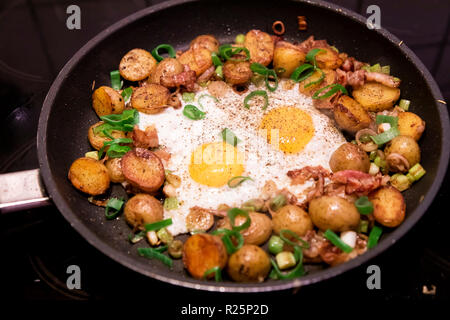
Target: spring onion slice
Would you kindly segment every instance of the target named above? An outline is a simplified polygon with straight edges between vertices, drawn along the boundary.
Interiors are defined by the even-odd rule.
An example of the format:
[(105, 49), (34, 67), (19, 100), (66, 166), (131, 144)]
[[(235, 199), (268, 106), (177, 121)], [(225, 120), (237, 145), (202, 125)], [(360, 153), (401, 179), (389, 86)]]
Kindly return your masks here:
[(183, 110), (183, 115), (192, 120), (199, 120), (205, 118), (206, 112), (204, 112), (198, 109), (196, 106), (192, 105), (186, 105)]
[(226, 128), (224, 128), (221, 133), (223, 140), (224, 141), (233, 146), (235, 146), (241, 141), (230, 129)]
[(390, 129), (386, 131), (375, 136), (371, 136), (372, 141), (378, 145), (382, 145), (388, 142), (400, 134), (400, 133), (397, 127), (391, 127)]
[[(235, 230), (223, 229), (217, 229), (210, 234), (215, 235), (225, 234), (221, 237), (228, 254), (232, 254), (238, 250), (242, 247), (244, 243), (244, 239), (241, 233)], [(237, 241), (237, 245), (235, 246), (231, 237), (234, 237)]]
[(172, 225), (172, 219), (170, 218), (163, 220), (153, 223), (149, 224), (145, 224), (144, 227), (147, 232), (149, 231), (153, 231), (161, 229), (168, 226)]
[(244, 107), (248, 109), (250, 108), (250, 106), (248, 102), (254, 97), (259, 95), (260, 96), (264, 97), (265, 101), (265, 103), (263, 107), (261, 108), (264, 110), (267, 108), (268, 104), (268, 95), (266, 91), (262, 90), (255, 90), (245, 97), (244, 102)]
[(133, 89), (130, 87), (128, 87), (123, 90), (121, 94), (124, 99), (124, 102), (127, 103), (131, 97), (132, 93), (133, 93)]
[[(337, 83), (335, 84), (328, 85), (318, 90), (313, 94), (312, 98), (315, 99), (324, 99), (330, 97), (336, 93), (336, 92), (340, 91), (344, 94), (348, 95), (348, 93), (345, 87)], [(324, 94), (322, 95), (319, 94), (329, 88), (331, 89)]]
[(304, 88), (307, 88), (313, 85), (319, 84), (323, 81), (325, 77), (325, 73), (319, 68), (316, 68), (314, 69), (321, 72), (321, 75), (319, 79), (315, 81), (311, 81), (310, 83), (304, 85)]
[(112, 114), (99, 117), (105, 122), (105, 124), (110, 124), (111, 130), (128, 131), (132, 131), (135, 124), (139, 123), (139, 112), (134, 109), (130, 110), (124, 110), (122, 114)]
[(348, 253), (352, 252), (353, 248), (348, 245), (341, 240), (340, 237), (335, 234), (332, 230), (328, 229), (324, 232), (324, 237), (328, 239), (331, 243), (343, 251), (343, 252)]
[(213, 64), (217, 67), (218, 66), (222, 66), (223, 64), (223, 63), (220, 58), (217, 54), (218, 53), (212, 52), (211, 56)]
[(297, 264), (296, 266), (291, 272), (287, 273), (282, 273), (279, 268), (276, 262), (272, 259), (271, 258), (271, 263), (273, 267), (273, 269), (270, 275), (271, 279), (281, 279), (285, 280), (297, 278), (302, 276), (306, 273), (305, 272), (303, 265), (303, 256), (302, 249), (298, 246), (294, 246), (294, 256), (296, 260)]
[(169, 210), (173, 210), (177, 208), (178, 208), (179, 202), (178, 204), (178, 199), (175, 197), (168, 197), (164, 199), (164, 203), (163, 205), (164, 209)]
[(368, 241), (367, 243), (367, 247), (370, 249), (376, 246), (382, 233), (382, 228), (376, 225), (374, 225), (369, 235)]
[(236, 176), (232, 178), (227, 182), (227, 183), (230, 188), (235, 188), (242, 184), (245, 181), (249, 180), (253, 181), (253, 179), (251, 177), (247, 176)]
[[(105, 215), (108, 220), (111, 220), (117, 217), (119, 214), (121, 210), (124, 203), (123, 199), (113, 198), (112, 198), (108, 200), (105, 210)], [(112, 211), (112, 213), (109, 212)]]
[(138, 232), (140, 233), (134, 234), (129, 234), (128, 239), (132, 244), (136, 243), (140, 241), (144, 238), (145, 234), (145, 232), (143, 231)]
[[(250, 58), (250, 53), (248, 49), (244, 47), (234, 47), (228, 46), (230, 47), (223, 48), (221, 52), (222, 57), (226, 60), (228, 60), (238, 62), (248, 61)], [(245, 58), (233, 58), (233, 56), (243, 51), (244, 51), (246, 56)]]
[(362, 196), (355, 201), (355, 205), (358, 210), (360, 214), (367, 215), (371, 214), (373, 211), (373, 205), (371, 201), (370, 202), (367, 196)]
[(211, 268), (205, 271), (203, 278), (206, 279), (208, 275), (214, 273), (215, 277), (215, 281), (217, 282), (221, 282), (222, 281), (221, 268), (218, 266)]
[(159, 62), (163, 60), (165, 58), (161, 56), (159, 52), (162, 49), (166, 50), (169, 56), (169, 57), (174, 58), (176, 57), (176, 53), (174, 48), (171, 45), (167, 44), (161, 44), (154, 48), (151, 53), (155, 59)]
[[(280, 237), (283, 241), (292, 246), (298, 246), (305, 249), (308, 249), (310, 246), (308, 242), (302, 239), (294, 232), (288, 229), (282, 229), (280, 232)], [(292, 237), (296, 239), (298, 241), (302, 243), (302, 246), (300, 246), (296, 243), (293, 242), (284, 235), (287, 234)]]
[[(109, 147), (106, 153), (110, 158), (118, 158), (122, 156), (126, 153), (132, 149), (128, 146), (121, 146), (120, 143), (133, 143), (132, 139), (126, 138), (117, 138), (119, 139), (114, 139), (110, 141), (106, 141), (103, 143), (103, 147), (98, 151), (98, 155), (99, 159), (101, 159), (105, 151), (106, 147)], [(109, 137), (109, 138), (113, 138), (112, 137), (108, 135), (106, 131), (103, 131), (105, 135)]]
[[(278, 77), (275, 71), (273, 70), (269, 70), (266, 76), (265, 81), (266, 86), (269, 91), (274, 92), (278, 87)], [(271, 76), (275, 81), (275, 86), (271, 86), (270, 83)]]
[(195, 93), (193, 92), (185, 92), (182, 94), (182, 98), (184, 102), (193, 102), (195, 99)]
[[(247, 211), (237, 208), (233, 208), (229, 210), (228, 209), (227, 216), (229, 217), (231, 226), (233, 231), (238, 231), (238, 232), (246, 229), (250, 226), (251, 220)], [(235, 217), (239, 215), (243, 216), (247, 219), (246, 220), (243, 224), (239, 226), (235, 226)]]
[(323, 52), (327, 52), (323, 49), (317, 48), (313, 49), (311, 49), (307, 54), (305, 58), (307, 62), (308, 61), (311, 62), (314, 66), (315, 68), (316, 66), (316, 62), (315, 58), (317, 54)]
[(410, 100), (405, 99), (401, 99), (399, 102), (399, 107), (403, 109), (404, 111), (408, 111), (410, 104)]
[(259, 63), (253, 62), (250, 67), (251, 71), (252, 71), (258, 74), (266, 76), (269, 70), (269, 69), (263, 65)]
[(115, 90), (120, 90), (122, 86), (122, 82), (120, 78), (120, 74), (118, 70), (113, 70), (115, 71), (111, 71), (110, 74), (111, 87)]
[[(299, 82), (304, 80), (311, 76), (314, 72), (314, 66), (310, 64), (305, 63), (295, 69), (289, 78), (296, 82)], [(307, 71), (307, 73), (304, 72)]]
[(157, 259), (159, 260), (168, 266), (171, 267), (173, 266), (173, 260), (165, 255), (159, 252), (158, 249), (150, 248), (138, 248), (138, 254), (142, 256), (151, 259)]
[(223, 79), (223, 67), (221, 66), (217, 66), (215, 70), (215, 75), (220, 78)]
[(388, 123), (392, 126), (390, 127), (397, 127), (398, 125), (398, 117), (391, 116), (385, 115), (377, 115), (376, 118), (376, 123), (379, 124), (384, 123)]
[(202, 95), (198, 98), (198, 103), (201, 108), (204, 109), (204, 107), (202, 103), (202, 99), (203, 100), (206, 98), (214, 99), (212, 100), (217, 103), (219, 100), (215, 97), (211, 95), (208, 94), (204, 94)]

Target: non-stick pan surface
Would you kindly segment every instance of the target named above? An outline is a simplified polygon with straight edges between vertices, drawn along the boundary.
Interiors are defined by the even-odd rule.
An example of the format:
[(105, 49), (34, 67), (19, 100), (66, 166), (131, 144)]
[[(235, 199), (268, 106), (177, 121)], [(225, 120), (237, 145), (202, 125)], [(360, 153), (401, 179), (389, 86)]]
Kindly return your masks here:
[[(433, 199), (445, 175), (449, 154), (449, 122), (446, 106), (438, 101), (442, 96), (436, 84), (422, 63), (400, 40), (383, 30), (368, 30), (364, 18), (339, 7), (322, 2), (294, 1), (273, 1), (268, 3), (260, 1), (182, 1), (178, 0), (147, 8), (124, 19), (105, 30), (80, 49), (61, 71), (47, 95), (40, 118), (38, 136), (38, 151), (42, 177), (48, 192), (60, 211), (72, 226), (90, 243), (102, 252), (123, 265), (147, 276), (177, 285), (199, 289), (234, 292), (250, 292), (279, 290), (313, 283), (327, 279), (360, 265), (388, 248), (407, 232), (423, 215)], [(300, 42), (313, 35), (318, 39), (323, 39), (362, 61), (376, 62), (391, 66), (391, 73), (402, 79), (401, 96), (412, 100), (411, 109), (419, 114), (427, 123), (427, 128), (420, 143), (423, 156), (422, 163), (428, 173), (413, 188), (404, 193), (407, 205), (407, 219), (400, 227), (386, 232), (378, 246), (365, 254), (349, 262), (334, 268), (315, 267), (310, 269), (308, 275), (292, 281), (267, 281), (259, 284), (221, 283), (198, 281), (188, 276), (178, 260), (172, 271), (158, 261), (151, 261), (138, 256), (136, 250), (143, 243), (132, 245), (126, 240), (130, 230), (122, 218), (112, 221), (105, 221), (103, 210), (88, 203), (85, 196), (74, 189), (66, 177), (70, 163), (91, 149), (86, 137), (88, 128), (99, 120), (91, 106), (91, 88), (94, 80), (96, 87), (109, 84), (109, 71), (117, 69), (121, 57), (129, 50), (136, 47), (150, 50), (160, 43), (170, 43), (179, 50), (186, 49), (191, 39), (200, 34), (214, 34), (222, 43), (231, 42), (237, 33), (244, 33), (253, 28), (269, 31), (272, 23), (278, 19), (285, 23), (287, 40)], [(308, 32), (297, 31), (297, 15), (307, 16)], [(111, 193), (118, 194), (122, 192), (118, 186)]]

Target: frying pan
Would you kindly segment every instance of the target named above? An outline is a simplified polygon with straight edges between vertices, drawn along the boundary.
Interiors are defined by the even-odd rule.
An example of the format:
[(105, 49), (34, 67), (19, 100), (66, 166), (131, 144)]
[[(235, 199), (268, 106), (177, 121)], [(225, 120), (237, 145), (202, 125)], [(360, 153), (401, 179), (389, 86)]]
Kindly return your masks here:
[[(44, 102), (39, 122), (37, 142), (40, 170), (0, 175), (0, 210), (7, 211), (26, 208), (50, 202), (54, 203), (70, 224), (92, 245), (109, 257), (127, 267), (147, 276), (176, 285), (205, 290), (227, 292), (255, 292), (279, 290), (307, 285), (328, 279), (363, 264), (385, 250), (410, 230), (426, 211), (436, 194), (444, 177), (449, 157), (449, 121), (446, 106), (438, 87), (425, 67), (407, 46), (384, 29), (369, 31), (364, 18), (343, 8), (320, 1), (275, 1), (268, 3), (260, 1), (204, 1), (174, 0), (144, 9), (127, 17), (106, 29), (80, 49), (61, 71), (54, 82)], [(407, 206), (407, 218), (400, 227), (386, 231), (378, 245), (361, 256), (337, 267), (329, 268), (322, 266), (309, 267), (307, 276), (287, 281), (268, 281), (256, 284), (247, 284), (227, 282), (220, 283), (199, 281), (192, 278), (184, 271), (181, 261), (177, 261), (172, 271), (158, 261), (144, 259), (137, 255), (136, 248), (142, 244), (132, 245), (126, 240), (130, 230), (122, 218), (106, 222), (102, 209), (88, 203), (85, 196), (72, 187), (67, 178), (68, 169), (71, 163), (90, 149), (86, 134), (90, 126), (98, 121), (90, 100), (93, 80), (97, 86), (109, 83), (109, 71), (117, 69), (121, 57), (129, 50), (136, 47), (150, 50), (160, 43), (170, 43), (178, 50), (186, 49), (196, 35), (208, 33), (213, 34), (223, 43), (232, 42), (236, 34), (244, 33), (253, 28), (269, 31), (272, 23), (277, 20), (284, 21), (286, 28), (285, 39), (292, 41), (303, 41), (310, 35), (323, 39), (362, 61), (376, 62), (391, 66), (392, 73), (403, 80), (401, 87), (402, 96), (411, 100), (411, 109), (422, 117), (428, 125), (420, 143), (423, 157), (422, 162), (428, 173), (409, 190), (404, 193)], [(307, 16), (308, 32), (297, 31), (297, 15)], [(117, 195), (123, 192), (120, 187), (113, 187), (112, 194)]]

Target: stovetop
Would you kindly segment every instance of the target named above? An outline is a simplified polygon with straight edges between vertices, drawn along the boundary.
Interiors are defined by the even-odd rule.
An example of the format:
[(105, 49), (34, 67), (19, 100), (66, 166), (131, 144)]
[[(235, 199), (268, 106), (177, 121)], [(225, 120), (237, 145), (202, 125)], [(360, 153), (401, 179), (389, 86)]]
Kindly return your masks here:
[[(0, 122), (0, 139), (2, 147), (0, 154), (0, 173), (38, 168), (35, 139), (40, 108), (51, 83), (64, 64), (84, 43), (111, 24), (135, 11), (162, 1), (138, 0), (61, 1), (53, 0), (0, 1), (0, 33), (2, 41), (0, 45)], [(0, 286), (12, 300), (109, 300), (112, 296), (116, 300), (150, 295), (149, 288), (158, 294), (184, 298), (175, 302), (174, 315), (187, 303), (219, 304), (242, 301), (241, 295), (203, 293), (177, 287), (144, 277), (117, 264), (92, 247), (70, 227), (54, 206), (0, 216), (0, 240), (3, 258), (0, 264)], [(246, 303), (256, 302), (269, 304), (272, 313), (281, 308), (276, 302), (281, 297), (297, 301), (301, 299), (358, 299), (442, 301), (449, 298), (450, 260), (447, 231), (450, 220), (446, 211), (449, 191), (449, 174), (433, 204), (420, 222), (404, 237), (388, 250), (368, 263), (328, 281), (303, 288), (279, 293), (246, 294)], [(363, 14), (370, 3), (381, 7), (382, 25), (404, 41), (419, 56), (438, 82), (447, 101), (450, 101), (450, 84), (448, 76), (450, 72), (450, 1), (379, 1), (335, 0), (334, 2)], [(82, 14), (81, 30), (68, 30), (65, 25), (66, 9), (69, 4), (79, 4)], [(382, 274), (380, 290), (369, 290), (366, 285), (367, 267), (372, 264), (379, 265)], [(69, 290), (66, 285), (67, 269), (71, 265), (81, 266), (81, 290)]]

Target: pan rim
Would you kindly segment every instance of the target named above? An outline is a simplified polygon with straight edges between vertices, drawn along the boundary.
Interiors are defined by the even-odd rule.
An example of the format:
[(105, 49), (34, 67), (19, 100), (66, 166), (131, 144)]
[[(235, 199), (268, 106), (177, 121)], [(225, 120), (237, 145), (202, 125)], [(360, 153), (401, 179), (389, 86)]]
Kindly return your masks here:
[[(435, 180), (431, 185), (424, 199), (405, 221), (402, 225), (389, 234), (379, 245), (362, 255), (346, 263), (289, 281), (265, 282), (257, 284), (219, 283), (206, 282), (193, 279), (184, 279), (180, 280), (156, 273), (149, 268), (143, 268), (144, 262), (138, 264), (125, 252), (120, 252), (110, 246), (82, 223), (66, 203), (65, 196), (61, 194), (52, 178), (52, 171), (49, 165), (48, 153), (46, 141), (48, 119), (57, 94), (62, 83), (81, 59), (100, 42), (116, 31), (140, 19), (159, 11), (175, 6), (192, 2), (196, 2), (200, 0), (172, 0), (140, 10), (124, 18), (102, 31), (96, 36), (87, 42), (65, 65), (61, 70), (54, 81), (44, 101), (39, 120), (37, 140), (37, 145), (39, 164), (43, 181), (51, 198), (59, 210), (74, 229), (86, 239), (91, 245), (110, 258), (128, 268), (149, 277), (174, 285), (195, 289), (220, 292), (262, 292), (284, 290), (307, 285), (331, 278), (364, 264), (387, 249), (408, 232), (424, 214), (434, 199), (442, 183), (447, 169), (450, 150), (450, 124), (447, 108), (436, 103), (439, 114), (442, 135), (441, 154)], [(427, 69), (416, 55), (406, 46), (406, 45), (402, 45), (398, 48), (408, 60), (421, 72), (435, 100), (444, 100), (437, 84)], [(346, 18), (365, 25), (365, 17), (339, 6), (322, 1), (300, 0), (290, 0), (294, 2), (305, 3), (325, 10), (337, 12)], [(371, 30), (378, 33), (394, 44), (399, 44), (400, 40), (385, 29)]]

